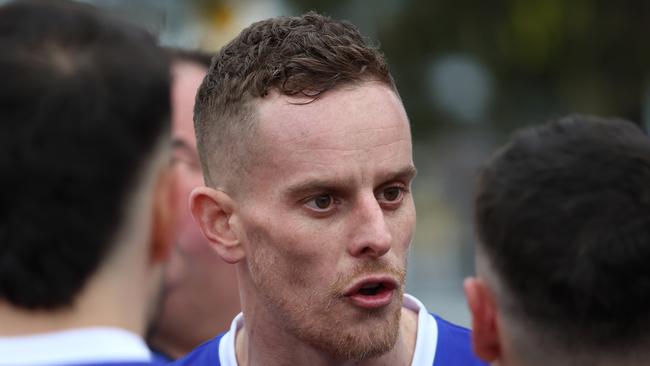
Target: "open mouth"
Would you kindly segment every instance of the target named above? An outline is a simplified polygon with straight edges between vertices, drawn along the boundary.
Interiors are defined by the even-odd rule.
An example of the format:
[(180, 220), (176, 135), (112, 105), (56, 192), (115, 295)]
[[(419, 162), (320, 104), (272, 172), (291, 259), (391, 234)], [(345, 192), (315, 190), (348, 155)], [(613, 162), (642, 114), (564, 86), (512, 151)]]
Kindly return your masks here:
[(353, 304), (361, 308), (372, 309), (386, 306), (392, 302), (393, 295), (398, 285), (397, 281), (389, 277), (385, 277), (381, 277), (367, 278), (357, 282), (344, 292), (344, 296)]
[(372, 296), (376, 295), (388, 287), (383, 284), (385, 283), (368, 283), (360, 288), (357, 292), (362, 295), (367, 296)]

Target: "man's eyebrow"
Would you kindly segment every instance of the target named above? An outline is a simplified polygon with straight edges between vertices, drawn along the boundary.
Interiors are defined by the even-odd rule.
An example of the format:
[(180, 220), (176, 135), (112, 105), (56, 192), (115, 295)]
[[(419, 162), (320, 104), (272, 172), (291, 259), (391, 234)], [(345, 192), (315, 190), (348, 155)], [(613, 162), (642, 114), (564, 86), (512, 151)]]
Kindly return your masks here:
[(404, 183), (409, 184), (417, 174), (417, 169), (411, 164), (395, 172), (387, 171), (382, 173), (377, 177), (379, 182), (379, 186), (388, 183), (395, 181), (401, 181)]
[(406, 167), (393, 174), (388, 174), (386, 175), (390, 178), (388, 180), (396, 179), (400, 179), (409, 181), (413, 179), (417, 174), (417, 170), (414, 165), (410, 165)]
[(345, 180), (333, 179), (323, 179), (315, 178), (304, 181), (298, 183), (287, 188), (287, 191), (290, 196), (297, 196), (313, 192), (339, 192), (350, 186), (350, 182)]
[[(296, 196), (312, 192), (342, 192), (353, 183), (348, 180), (342, 179), (327, 179), (313, 178), (288, 187), (287, 190), (288, 194), (292, 196)], [(387, 182), (393, 180), (411, 181), (416, 175), (418, 170), (412, 165), (410, 165), (396, 172), (385, 174), (387, 178), (382, 180), (382, 182)]]

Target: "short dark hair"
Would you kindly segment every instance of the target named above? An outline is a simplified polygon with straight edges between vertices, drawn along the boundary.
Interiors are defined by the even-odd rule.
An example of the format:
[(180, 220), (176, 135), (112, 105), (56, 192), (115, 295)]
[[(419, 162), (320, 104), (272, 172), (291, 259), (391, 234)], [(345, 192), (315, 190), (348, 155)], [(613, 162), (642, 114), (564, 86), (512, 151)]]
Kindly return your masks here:
[(341, 86), (368, 81), (378, 81), (388, 86), (397, 93), (384, 56), (374, 47), (368, 44), (356, 27), (346, 21), (336, 21), (312, 11), (298, 17), (277, 17), (254, 23), (243, 31), (214, 57), (211, 67), (197, 94), (194, 119), (199, 152), (204, 173), (209, 184), (214, 184), (212, 171), (217, 170), (222, 178), (238, 171), (243, 159), (251, 155), (245, 148), (250, 142), (255, 123), (250, 103), (257, 98), (263, 98), (272, 90), (291, 96), (305, 96), (313, 101), (328, 90)]
[(648, 340), (650, 333), (650, 208), (650, 139), (637, 125), (626, 121), (576, 115), (535, 127), (523, 129), (487, 163), (482, 172), (475, 204), (475, 214), (479, 243), (499, 281), (511, 298), (508, 307), (519, 319), (531, 322), (530, 333), (538, 331), (548, 336), (546, 340), (574, 351), (587, 350), (610, 351)]
[(0, 168), (3, 173), (0, 179), (0, 298), (15, 306), (30, 309), (53, 309), (68, 306), (108, 254), (124, 219), (131, 193), (139, 186), (143, 170), (149, 166), (164, 134), (169, 132), (169, 65), (166, 54), (157, 47), (155, 38), (140, 29), (104, 16), (90, 6), (64, 1), (32, 1), (12, 2), (0, 8)]

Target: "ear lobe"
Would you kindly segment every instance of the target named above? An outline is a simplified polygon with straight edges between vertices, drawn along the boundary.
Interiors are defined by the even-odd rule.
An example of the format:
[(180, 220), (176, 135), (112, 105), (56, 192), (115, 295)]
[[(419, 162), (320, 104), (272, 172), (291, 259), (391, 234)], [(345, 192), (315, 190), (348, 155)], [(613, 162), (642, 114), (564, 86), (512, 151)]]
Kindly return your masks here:
[(497, 309), (495, 299), (489, 288), (483, 279), (476, 277), (470, 277), (464, 280), (464, 290), (468, 306), (472, 316), (472, 337), (473, 349), (477, 356), (483, 360), (488, 362), (492, 362), (500, 358), (502, 354), (499, 331), (497, 323)]
[(177, 210), (176, 206), (178, 201), (175, 196), (176, 192), (176, 175), (168, 168), (164, 168), (160, 173), (155, 189), (153, 204), (153, 217), (151, 239), (152, 237), (151, 256), (151, 261), (154, 263), (164, 262), (168, 260), (172, 251), (178, 229)]
[(222, 259), (228, 263), (237, 263), (245, 258), (245, 252), (239, 238), (237, 230), (233, 225), (234, 220), (236, 217), (234, 210), (235, 203), (231, 197), (224, 192), (207, 187), (197, 187), (192, 192), (190, 196), (190, 207), (195, 221), (199, 226), (203, 234)]

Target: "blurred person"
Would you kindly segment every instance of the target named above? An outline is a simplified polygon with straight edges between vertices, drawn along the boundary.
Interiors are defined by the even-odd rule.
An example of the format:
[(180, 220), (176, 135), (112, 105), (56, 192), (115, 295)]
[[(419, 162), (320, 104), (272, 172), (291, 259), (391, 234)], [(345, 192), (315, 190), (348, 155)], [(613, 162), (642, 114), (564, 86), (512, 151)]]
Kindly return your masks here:
[(235, 270), (233, 265), (225, 262), (214, 252), (194, 221), (189, 210), (189, 196), (193, 188), (204, 184), (197, 149), (192, 118), (196, 92), (208, 70), (211, 56), (200, 51), (180, 50), (170, 50), (172, 66), (172, 152), (173, 170), (176, 176), (178, 216), (180, 220), (180, 231), (166, 271), (166, 289), (161, 314), (149, 336), (149, 345), (155, 350), (154, 354), (161, 360), (171, 361), (184, 355), (203, 342), (228, 328), (232, 319), (240, 310)]
[(499, 365), (552, 365), (557, 366), (650, 365), (650, 268), (647, 262), (650, 257), (650, 138), (631, 122), (585, 116), (572, 116), (540, 126), (521, 130), (489, 160), (482, 172), (476, 199), (476, 222), (479, 239), (476, 261), (477, 276), (466, 280), (465, 289), (473, 320), (473, 340), (476, 353), (483, 359)]
[(153, 317), (162, 282), (162, 264), (169, 254), (174, 225), (173, 177), (169, 172), (170, 148), (170, 86), (169, 65), (166, 53), (157, 47), (155, 39), (143, 31), (103, 15), (90, 6), (61, 1), (19, 1), (0, 6), (0, 169), (3, 173), (0, 183), (0, 365), (151, 365), (151, 355), (142, 337), (149, 321)]
[(278, 17), (252, 24), (218, 53), (198, 92), (195, 117), (199, 153), (207, 186), (193, 190), (190, 207), (206, 238), (225, 261), (236, 264), (243, 313), (234, 318), (230, 330), (198, 348), (176, 365), (428, 365), (482, 365), (471, 353), (469, 332), (428, 313), (422, 303), (412, 296), (403, 295), (407, 256), (415, 225), (415, 210), (409, 187), (415, 175), (409, 121), (383, 55), (367, 44), (354, 26), (313, 13), (297, 17)]

